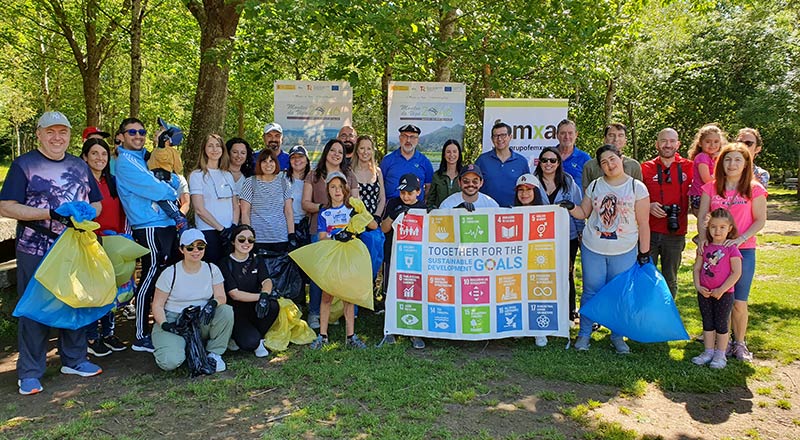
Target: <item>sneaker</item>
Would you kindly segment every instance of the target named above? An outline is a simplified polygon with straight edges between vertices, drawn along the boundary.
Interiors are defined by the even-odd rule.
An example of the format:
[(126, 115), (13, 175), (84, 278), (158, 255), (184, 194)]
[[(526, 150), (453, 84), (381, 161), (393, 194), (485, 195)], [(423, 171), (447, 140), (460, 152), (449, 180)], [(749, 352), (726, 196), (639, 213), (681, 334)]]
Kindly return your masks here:
[(233, 338), (230, 338), (227, 347), (228, 352), (229, 351), (230, 351), (234, 352), (239, 350), (240, 348)]
[(308, 324), (311, 329), (315, 329), (316, 330), (320, 328), (320, 318), (318, 314), (309, 314), (308, 319)]
[(412, 337), (410, 338), (412, 346), (412, 347), (416, 349), (424, 349), (426, 345), (423, 339), (418, 337)]
[(548, 341), (546, 336), (535, 336), (535, 345), (538, 347), (544, 347), (546, 346)]
[(121, 313), (123, 317), (127, 320), (131, 320), (135, 321), (136, 317), (136, 310), (134, 305), (132, 304), (127, 304), (121, 308)]
[(726, 350), (726, 356), (729, 357), (733, 357), (734, 355), (735, 348), (737, 344), (733, 339), (730, 339)]
[(725, 354), (721, 352), (715, 353), (708, 366), (713, 369), (721, 369), (725, 368), (727, 364), (727, 360)]
[(623, 338), (619, 338), (617, 339), (612, 339), (611, 342), (616, 351), (617, 354), (628, 354), (630, 353), (630, 349), (626, 342), (625, 342)]
[(578, 336), (575, 341), (575, 342), (574, 346), (576, 350), (581, 351), (588, 351), (590, 346), (590, 338), (587, 336)]
[(714, 359), (714, 350), (710, 351), (705, 351), (699, 355), (691, 359), (692, 363), (696, 365), (706, 365)]
[(355, 333), (352, 337), (347, 339), (346, 342), (345, 347), (347, 348), (358, 349), (365, 349), (368, 347), (367, 346)]
[(97, 357), (103, 357), (111, 354), (112, 353), (111, 349), (104, 344), (100, 339), (97, 339), (93, 341), (88, 341), (87, 346), (87, 352)]
[(396, 343), (396, 339), (394, 335), (390, 334), (386, 334), (383, 338), (377, 345), (378, 349), (379, 348), (386, 345), (392, 345)]
[(140, 339), (137, 339), (132, 345), (131, 347), (133, 351), (143, 352), (147, 352), (151, 353), (154, 352), (154, 347), (152, 343), (151, 337), (152, 336), (148, 335)]
[(264, 344), (264, 339), (260, 340), (258, 346), (255, 350), (254, 353), (256, 357), (261, 358), (269, 356), (269, 352), (267, 348), (266, 348)]
[(216, 366), (216, 370), (215, 370), (217, 373), (226, 371), (226, 365), (224, 361), (220, 355), (212, 352), (211, 352), (206, 356), (210, 359), (214, 359)]
[(572, 321), (579, 320), (580, 316), (578, 312), (577, 311), (574, 311), (570, 312), (570, 321)]
[(38, 378), (26, 378), (18, 380), (19, 393), (22, 395), (28, 395), (37, 394), (43, 391), (43, 388)]
[(752, 362), (753, 358), (752, 354), (746, 347), (745, 343), (737, 343), (733, 351), (733, 355), (737, 360), (745, 362)]
[(113, 351), (117, 352), (126, 350), (127, 346), (116, 336), (112, 334), (104, 338), (103, 337), (103, 341), (104, 345)]
[(328, 339), (324, 338), (320, 335), (318, 335), (316, 339), (311, 343), (309, 347), (313, 350), (318, 350), (322, 348), (326, 345), (328, 344)]
[(78, 375), (82, 377), (89, 377), (98, 375), (102, 373), (102, 369), (98, 366), (88, 361), (84, 361), (74, 367), (62, 366), (60, 372), (64, 374)]
[(594, 332), (599, 331), (602, 327), (601, 325), (597, 323), (593, 323), (592, 326), (592, 332)]

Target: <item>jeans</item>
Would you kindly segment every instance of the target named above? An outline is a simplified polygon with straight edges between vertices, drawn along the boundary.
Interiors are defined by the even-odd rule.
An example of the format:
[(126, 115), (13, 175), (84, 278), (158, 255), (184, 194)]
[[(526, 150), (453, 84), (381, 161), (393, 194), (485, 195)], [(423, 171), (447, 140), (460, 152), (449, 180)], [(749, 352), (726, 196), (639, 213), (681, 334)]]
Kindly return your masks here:
[[(617, 275), (630, 269), (636, 262), (638, 248), (635, 246), (629, 251), (623, 254), (617, 255), (604, 255), (593, 252), (582, 245), (581, 247), (583, 282), (583, 292), (581, 298), (581, 304), (584, 304), (593, 298), (596, 293), (600, 290), (612, 279)], [(578, 336), (591, 336), (593, 321), (581, 314)], [(622, 338), (622, 336), (612, 332), (611, 339), (617, 339)]]
[(756, 258), (755, 248), (750, 248), (748, 249), (740, 249), (740, 253), (742, 254), (742, 274), (740, 278), (734, 286), (734, 299), (738, 301), (747, 301), (749, 296), (754, 275), (755, 270)]
[(673, 299), (675, 299), (678, 291), (677, 276), (686, 242), (685, 235), (674, 235), (651, 232), (651, 237), (650, 241), (651, 245), (651, 255), (654, 265), (659, 266), (659, 256), (661, 260), (661, 272), (671, 292)]
[[(114, 312), (110, 311), (109, 313), (102, 317), (97, 321), (90, 324), (86, 327), (86, 338), (93, 341), (98, 339), (98, 336), (105, 338), (114, 334), (115, 322)], [(98, 335), (98, 323), (99, 323), (101, 331)]]

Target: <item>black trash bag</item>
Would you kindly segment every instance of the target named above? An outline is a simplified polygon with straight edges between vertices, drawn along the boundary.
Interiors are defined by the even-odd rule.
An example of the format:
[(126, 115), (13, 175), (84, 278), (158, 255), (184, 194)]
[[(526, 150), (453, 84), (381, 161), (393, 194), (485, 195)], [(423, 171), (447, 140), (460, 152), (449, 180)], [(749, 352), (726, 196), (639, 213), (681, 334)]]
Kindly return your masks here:
[(201, 307), (195, 306), (191, 306), (184, 309), (175, 324), (176, 333), (184, 337), (185, 343), (185, 349), (187, 364), (191, 377), (195, 377), (201, 375), (210, 375), (216, 372), (216, 363), (214, 359), (209, 358), (201, 337), (200, 326), (200, 317)]
[(300, 222), (295, 225), (295, 233), (299, 247), (301, 247), (311, 243), (311, 238), (310, 229), (309, 225), (310, 221), (308, 216), (305, 216)]
[(287, 298), (293, 301), (296, 305), (301, 306), (305, 303), (305, 297), (304, 280), (301, 271), (294, 261), (289, 257), (287, 252), (278, 252), (260, 249), (258, 255), (265, 265), (267, 270), (268, 276), (273, 282), (273, 289), (279, 291), (283, 297)]

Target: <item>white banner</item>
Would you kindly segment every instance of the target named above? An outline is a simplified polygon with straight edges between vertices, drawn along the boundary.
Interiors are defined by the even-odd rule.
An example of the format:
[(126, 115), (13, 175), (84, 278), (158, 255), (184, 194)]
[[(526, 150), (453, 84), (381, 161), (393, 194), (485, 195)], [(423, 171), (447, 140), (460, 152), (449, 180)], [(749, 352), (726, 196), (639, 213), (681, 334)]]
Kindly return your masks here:
[(471, 212), (460, 209), (435, 210), (430, 213), (420, 210), (412, 210), (395, 221), (385, 314), (385, 333), (434, 338), (476, 340), (542, 335), (569, 336), (569, 221), (567, 211), (554, 205), (532, 207), (481, 209)]
[(322, 148), (328, 140), (336, 138), (341, 127), (347, 125), (352, 125), (352, 89), (347, 81), (334, 82), (330, 81), (274, 81), (274, 120), (283, 127), (283, 149), (287, 150), (294, 145), (304, 145), (308, 150), (313, 162), (321, 154)]
[(558, 141), (556, 137), (556, 127), (560, 121), (567, 118), (568, 110), (568, 99), (490, 99), (485, 99), (482, 143), (484, 152), (491, 150), (493, 146), (491, 139), (491, 127), (498, 122), (504, 122), (512, 127), (512, 139), (509, 147), (527, 158), (532, 171), (538, 162), (538, 156), (543, 148), (558, 145)]

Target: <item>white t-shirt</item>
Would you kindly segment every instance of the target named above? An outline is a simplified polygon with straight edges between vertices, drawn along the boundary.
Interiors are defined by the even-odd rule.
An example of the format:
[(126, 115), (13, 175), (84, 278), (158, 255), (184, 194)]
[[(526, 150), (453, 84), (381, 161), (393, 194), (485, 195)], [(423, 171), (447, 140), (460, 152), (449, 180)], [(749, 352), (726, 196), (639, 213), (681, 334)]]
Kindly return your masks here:
[(166, 268), (159, 277), (156, 283), (156, 288), (169, 294), (165, 306), (165, 310), (170, 312), (179, 313), (185, 308), (193, 305), (202, 306), (213, 297), (213, 285), (223, 284), (224, 279), (220, 270), (216, 265), (203, 262), (198, 273), (188, 274), (183, 267), (183, 262), (179, 262), (174, 265)]
[(243, 174), (240, 174), (238, 180), (234, 180), (234, 186), (236, 193), (236, 194), (241, 195), (241, 192), (242, 186), (246, 178)]
[(603, 255), (618, 255), (626, 253), (635, 247), (638, 242), (638, 226), (635, 214), (635, 202), (649, 196), (649, 192), (643, 183), (628, 176), (622, 184), (614, 186), (608, 184), (603, 177), (597, 179), (587, 186), (586, 195), (592, 202), (592, 213), (585, 223), (582, 242), (590, 251)]
[[(440, 204), (439, 209), (445, 209), (453, 208), (464, 202), (462, 192), (458, 192), (450, 195)], [(473, 204), (475, 208), (496, 208), (500, 205), (491, 197), (479, 192), (478, 194), (478, 198)]]
[(288, 173), (283, 176), (291, 186), (291, 193), (293, 200), (292, 204), (293, 216), (293, 220), (295, 224), (299, 223), (306, 215), (305, 211), (302, 208), (302, 195), (305, 181), (302, 179), (294, 179), (290, 182)]
[[(230, 226), (233, 222), (233, 196), (238, 194), (236, 190), (232, 175), (229, 171), (224, 171), (217, 169), (210, 169), (205, 174), (200, 170), (195, 170), (190, 174), (189, 179), (190, 195), (202, 195), (205, 209), (209, 211), (220, 224), (224, 227)], [(195, 216), (197, 228), (201, 230), (213, 230), (214, 228), (202, 220), (199, 216)]]

